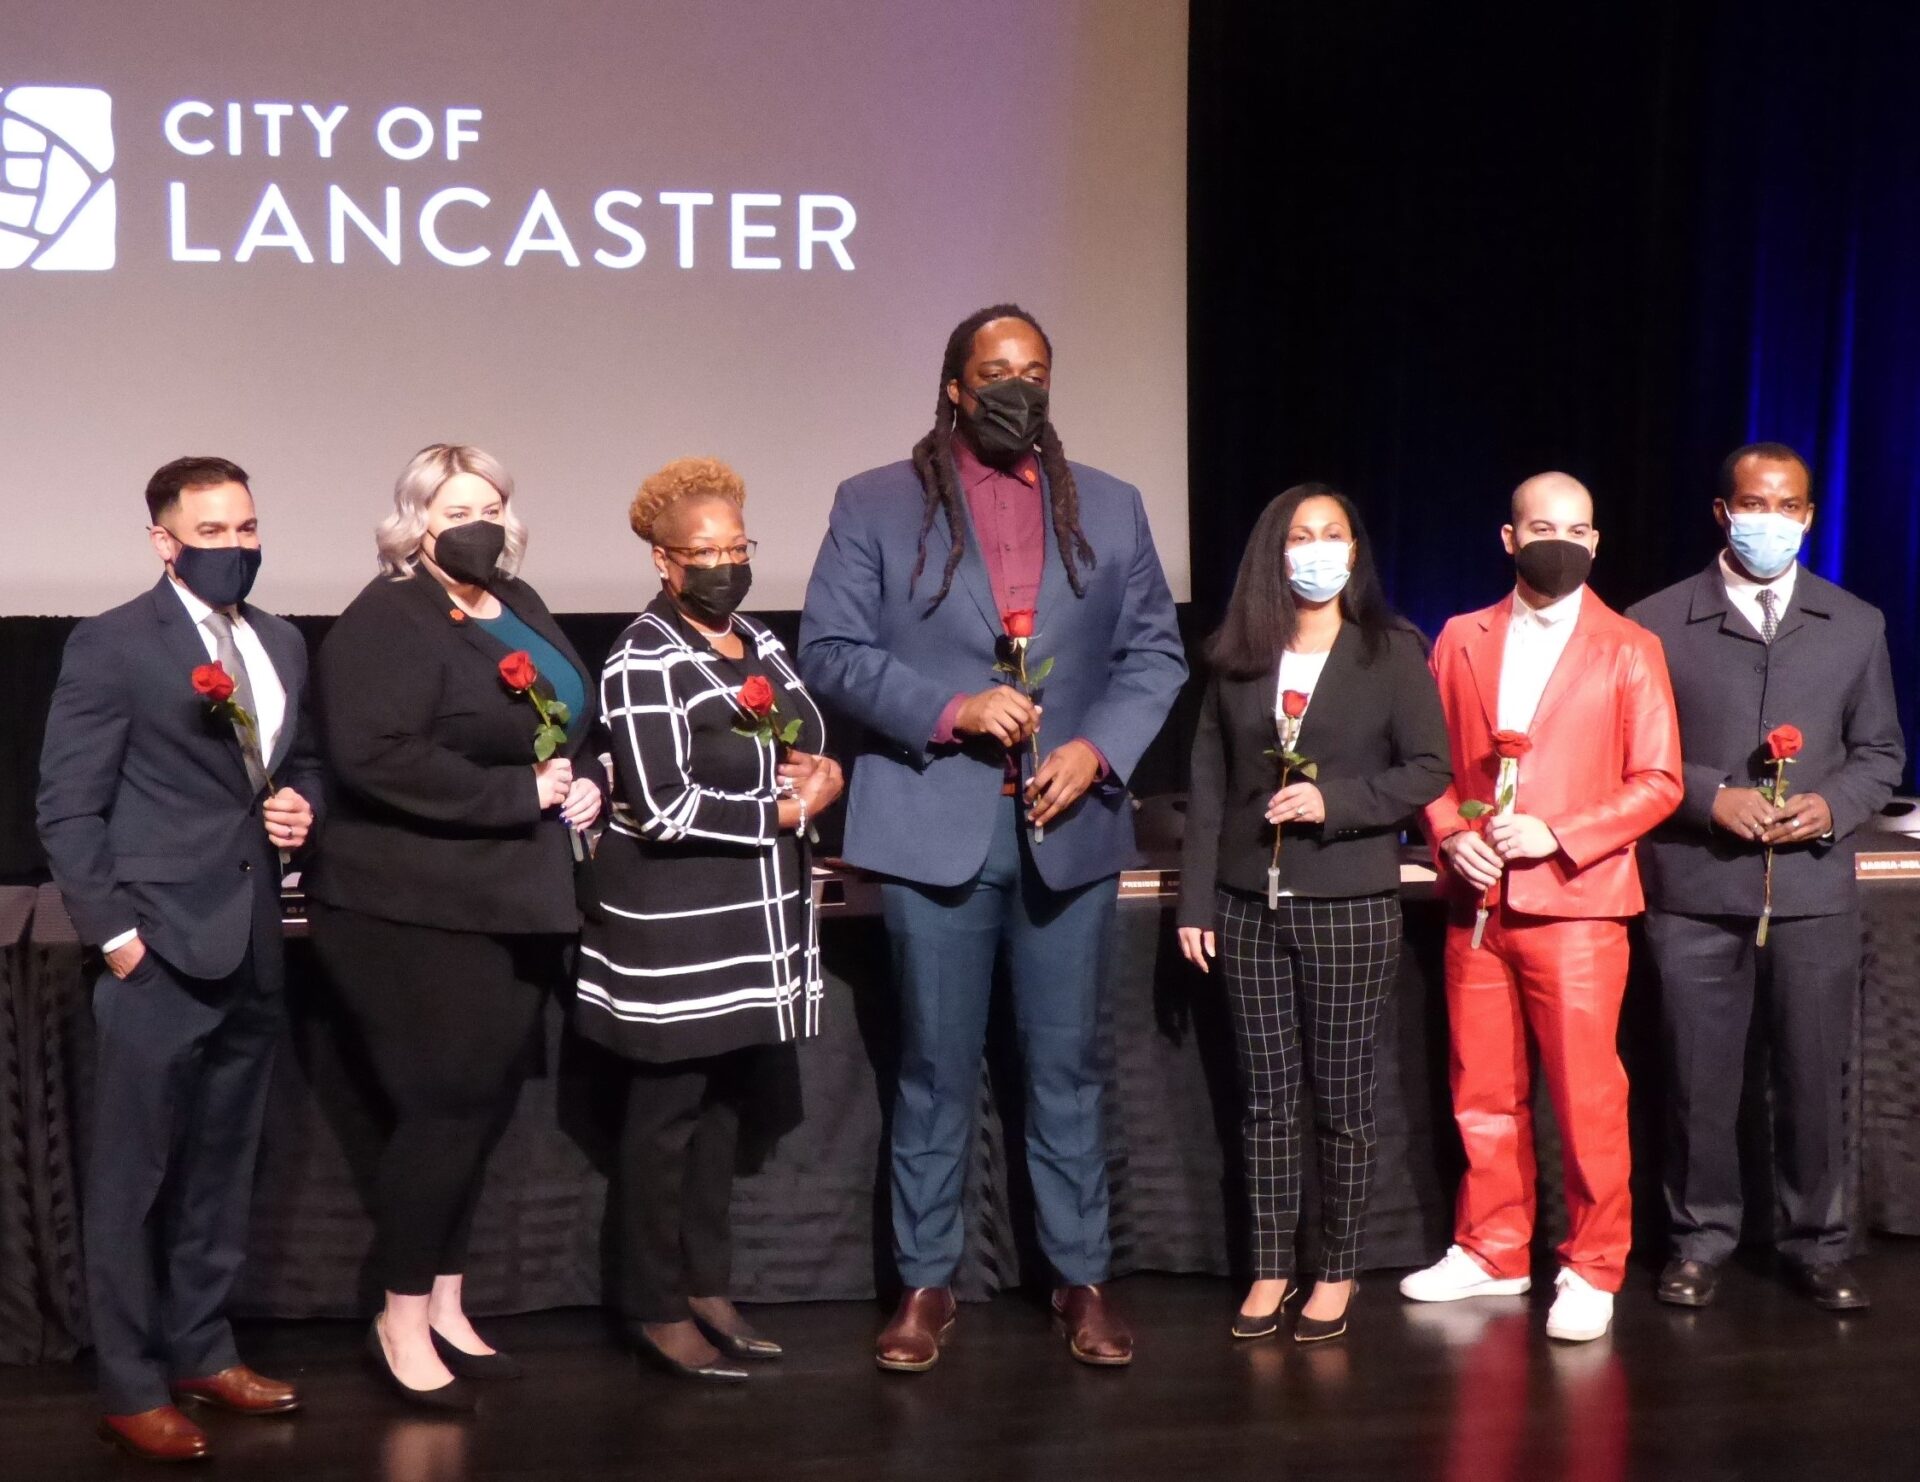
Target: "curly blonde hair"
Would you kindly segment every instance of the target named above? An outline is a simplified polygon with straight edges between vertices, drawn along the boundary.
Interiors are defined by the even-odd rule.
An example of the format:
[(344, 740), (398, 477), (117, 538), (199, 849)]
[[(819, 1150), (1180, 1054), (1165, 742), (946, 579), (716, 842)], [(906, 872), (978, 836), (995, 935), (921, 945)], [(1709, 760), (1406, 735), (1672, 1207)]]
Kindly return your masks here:
[(632, 530), (642, 539), (658, 544), (656, 532), (668, 511), (681, 502), (693, 499), (714, 499), (730, 503), (737, 509), (744, 509), (746, 486), (737, 472), (719, 459), (686, 456), (670, 462), (644, 480), (631, 503), (628, 516)]

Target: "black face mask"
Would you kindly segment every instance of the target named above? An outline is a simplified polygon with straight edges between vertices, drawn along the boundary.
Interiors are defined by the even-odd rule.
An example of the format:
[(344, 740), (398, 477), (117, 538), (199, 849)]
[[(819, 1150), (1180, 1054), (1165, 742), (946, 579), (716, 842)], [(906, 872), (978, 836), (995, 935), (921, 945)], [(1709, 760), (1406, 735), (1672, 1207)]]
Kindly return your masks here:
[(1048, 417), (1049, 394), (1047, 389), (1017, 376), (968, 390), (977, 405), (973, 413), (962, 412), (970, 441), (983, 459), (1009, 461), (1032, 450)]
[(506, 533), (503, 524), (489, 520), (475, 520), (446, 528), (436, 536), (432, 555), (436, 564), (458, 582), (486, 587), (495, 579), (498, 563), (505, 549)]
[(1516, 550), (1514, 560), (1519, 577), (1532, 589), (1553, 601), (1570, 594), (1587, 580), (1593, 561), (1593, 554), (1584, 545), (1566, 539), (1544, 538), (1531, 541)]
[(683, 584), (678, 600), (692, 615), (709, 626), (717, 628), (727, 624), (750, 590), (752, 582), (751, 564), (744, 563), (724, 563), (710, 568), (690, 566), (683, 568)]
[(244, 600), (252, 588), (262, 562), (262, 552), (259, 548), (233, 547), (206, 548), (181, 544), (172, 564), (174, 575), (192, 592), (211, 607), (223, 608), (235, 605)]

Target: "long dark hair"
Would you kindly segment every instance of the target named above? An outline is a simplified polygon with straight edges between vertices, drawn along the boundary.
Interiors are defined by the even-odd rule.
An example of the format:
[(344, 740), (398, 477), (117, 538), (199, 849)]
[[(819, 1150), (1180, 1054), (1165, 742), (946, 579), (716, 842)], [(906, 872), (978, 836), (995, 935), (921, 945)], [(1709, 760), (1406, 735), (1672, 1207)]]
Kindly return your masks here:
[(1249, 680), (1270, 674), (1297, 631), (1298, 614), (1286, 564), (1287, 538), (1301, 504), (1311, 498), (1330, 498), (1341, 507), (1355, 550), (1351, 575), (1338, 600), (1343, 618), (1359, 630), (1363, 643), (1363, 662), (1371, 663), (1384, 648), (1388, 631), (1404, 625), (1385, 602), (1361, 513), (1345, 495), (1325, 483), (1309, 482), (1293, 486), (1274, 498), (1256, 522), (1240, 564), (1229, 604), (1221, 625), (1208, 639), (1205, 651), (1209, 663), (1223, 676)]
[[(1051, 363), (1054, 348), (1037, 319), (1016, 304), (1004, 303), (977, 310), (953, 329), (943, 355), (934, 427), (912, 448), (912, 462), (923, 490), (924, 508), (917, 556), (908, 588), (911, 593), (925, 567), (928, 537), (936, 517), (944, 512), (950, 543), (940, 586), (927, 611), (935, 610), (947, 596), (964, 552), (966, 521), (963, 498), (954, 470), (952, 446), (960, 410), (947, 396), (948, 384), (962, 379), (976, 333), (993, 320), (1012, 318), (1026, 323), (1041, 337)], [(1049, 418), (1043, 425), (1037, 448), (1049, 491), (1050, 514), (1057, 543), (1074, 595), (1085, 595), (1081, 565), (1093, 566), (1096, 558), (1079, 525), (1077, 486), (1056, 429)]]

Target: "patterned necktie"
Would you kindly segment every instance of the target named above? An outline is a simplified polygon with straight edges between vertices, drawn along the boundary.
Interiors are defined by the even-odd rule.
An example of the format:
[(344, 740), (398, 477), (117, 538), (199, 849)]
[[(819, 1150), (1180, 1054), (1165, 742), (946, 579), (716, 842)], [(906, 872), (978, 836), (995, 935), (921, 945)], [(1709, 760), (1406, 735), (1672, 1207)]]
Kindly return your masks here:
[(241, 746), (248, 779), (256, 791), (263, 789), (268, 783), (268, 773), (260, 751), (260, 741), (257, 734), (258, 714), (247, 668), (236, 643), (232, 618), (224, 612), (213, 611), (203, 621), (215, 639), (217, 660), (236, 684), (232, 699), (256, 720), (256, 729), (251, 730), (236, 723), (234, 729)]
[(1761, 633), (1765, 643), (1771, 645), (1776, 636), (1778, 615), (1776, 611), (1778, 596), (1771, 588), (1762, 588), (1756, 596), (1762, 611)]

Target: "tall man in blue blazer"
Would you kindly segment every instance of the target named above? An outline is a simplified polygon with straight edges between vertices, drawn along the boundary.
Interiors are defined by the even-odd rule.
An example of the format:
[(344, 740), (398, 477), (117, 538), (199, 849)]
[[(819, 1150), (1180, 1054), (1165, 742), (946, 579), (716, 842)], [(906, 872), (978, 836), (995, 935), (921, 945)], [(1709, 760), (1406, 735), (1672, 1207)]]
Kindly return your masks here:
[[(1857, 833), (1881, 809), (1902, 776), (1904, 756), (1882, 613), (1796, 563), (1813, 511), (1807, 465), (1786, 445), (1760, 442), (1737, 449), (1724, 463), (1714, 512), (1728, 544), (1704, 572), (1642, 601), (1629, 613), (1663, 642), (1679, 713), (1686, 793), (1678, 812), (1641, 846), (1648, 941), (1659, 972), (1670, 1075), (1664, 1184), (1673, 1246), (1656, 1294), (1668, 1303), (1699, 1308), (1713, 1301), (1719, 1269), (1738, 1244), (1743, 1214), (1736, 1130), (1748, 1026), (1757, 1007), (1766, 1015), (1775, 1067), (1775, 1189), (1781, 1217), (1776, 1245), (1793, 1282), (1821, 1307), (1844, 1311), (1868, 1306), (1866, 1291), (1846, 1262), (1851, 1240), (1843, 1194), (1842, 1073), (1859, 979), (1862, 942), (1853, 866)], [(1785, 772), (1790, 791), (1779, 807), (1761, 792), (1769, 732), (1782, 725), (1799, 729), (1805, 746)], [(1757, 946), (1769, 847), (1776, 857), (1767, 945)]]
[[(294, 627), (244, 601), (261, 561), (259, 529), (246, 473), (224, 458), (188, 458), (161, 467), (145, 491), (152, 547), (166, 570), (153, 590), (74, 629), (47, 723), (37, 802), (40, 838), (80, 939), (105, 954), (93, 1001), (97, 1048), (92, 1152), (84, 1189), (83, 1244), (105, 1437), (146, 1460), (185, 1460), (207, 1455), (206, 1435), (173, 1403), (186, 1398), (247, 1414), (281, 1414), (299, 1405), (294, 1388), (242, 1366), (224, 1310), (245, 1257), (252, 1178), (281, 1011), (280, 862), (302, 848), (316, 824), (322, 774), (306, 710), (307, 652)], [(223, 707), (196, 690), (196, 671), (218, 663), (235, 688)]]
[[(1059, 1281), (1052, 1301), (1075, 1358), (1103, 1366), (1129, 1363), (1133, 1339), (1104, 1292), (1110, 1257), (1102, 1082), (1094, 1038), (1120, 870), (1131, 861), (1134, 840), (1125, 782), (1159, 729), (1187, 673), (1173, 606), (1137, 490), (1087, 466), (1068, 463), (1046, 410), (1053, 349), (1037, 323), (1016, 305), (979, 310), (955, 329), (943, 357), (935, 427), (906, 460), (859, 475), (840, 486), (802, 616), (800, 668), (813, 693), (867, 730), (855, 760), (844, 851), (849, 862), (888, 877), (882, 896), (902, 1004), (903, 1048), (892, 1132), (893, 1230), (904, 1297), (875, 1348), (880, 1367), (917, 1373), (933, 1366), (956, 1313), (949, 1285), (963, 1250), (962, 1192), (996, 958), (1005, 953), (1028, 1081), (1027, 1148), (1041, 1245)], [(1027, 628), (1030, 670), (1052, 661), (1036, 704), (995, 670)]]

